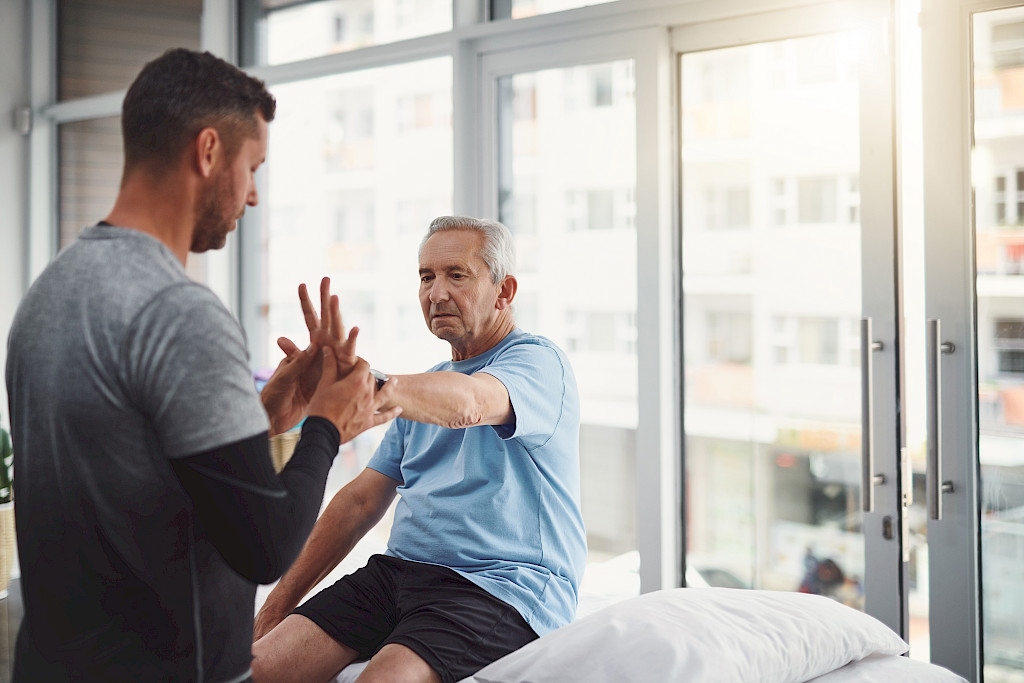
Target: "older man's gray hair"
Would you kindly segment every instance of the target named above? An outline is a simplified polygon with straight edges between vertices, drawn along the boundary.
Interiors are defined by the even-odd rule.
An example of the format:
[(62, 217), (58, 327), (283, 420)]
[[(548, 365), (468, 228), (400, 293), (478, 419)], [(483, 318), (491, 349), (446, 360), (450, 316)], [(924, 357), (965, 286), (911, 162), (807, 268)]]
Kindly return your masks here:
[(494, 284), (498, 284), (508, 275), (512, 274), (515, 264), (515, 257), (511, 233), (505, 225), (496, 221), (463, 216), (439, 216), (432, 221), (419, 248), (420, 255), (427, 240), (437, 232), (449, 230), (475, 230), (484, 235), (484, 246), (481, 256), (488, 268)]

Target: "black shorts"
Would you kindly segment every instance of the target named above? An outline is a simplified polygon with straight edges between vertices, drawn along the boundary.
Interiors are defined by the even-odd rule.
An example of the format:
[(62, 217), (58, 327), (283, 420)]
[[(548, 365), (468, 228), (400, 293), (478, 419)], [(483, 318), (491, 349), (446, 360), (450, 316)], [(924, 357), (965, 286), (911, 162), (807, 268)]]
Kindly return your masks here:
[(538, 637), (517, 610), (452, 570), (441, 566), (408, 561), (384, 555), (373, 555), (364, 567), (346, 576), (300, 605), (294, 612), (311, 620), (336, 641), (357, 651), (361, 659), (369, 659), (386, 644), (395, 643), (408, 647), (428, 663), (446, 683), (452, 683), (475, 673), (481, 668)]

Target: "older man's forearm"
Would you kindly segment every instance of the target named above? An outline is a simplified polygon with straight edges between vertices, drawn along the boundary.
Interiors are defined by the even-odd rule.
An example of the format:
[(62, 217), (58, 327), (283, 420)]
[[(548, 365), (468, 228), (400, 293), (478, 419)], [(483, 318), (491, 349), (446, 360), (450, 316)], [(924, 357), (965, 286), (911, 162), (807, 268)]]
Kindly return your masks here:
[(395, 388), (393, 405), (402, 406), (402, 418), (419, 422), (433, 424), (448, 428), (458, 429), (481, 425), (498, 425), (510, 423), (514, 418), (507, 390), (499, 380), (485, 372), (469, 375), (456, 372), (433, 372), (398, 376), (400, 380)]

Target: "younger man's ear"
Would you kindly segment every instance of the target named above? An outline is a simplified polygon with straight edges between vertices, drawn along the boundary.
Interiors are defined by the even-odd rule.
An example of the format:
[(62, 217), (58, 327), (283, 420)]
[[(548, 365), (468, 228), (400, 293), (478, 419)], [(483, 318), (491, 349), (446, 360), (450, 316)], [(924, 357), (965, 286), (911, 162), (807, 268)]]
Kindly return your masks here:
[(213, 169), (223, 152), (223, 144), (216, 129), (212, 127), (205, 127), (197, 135), (193, 145), (197, 170), (204, 178), (208, 178), (212, 175)]

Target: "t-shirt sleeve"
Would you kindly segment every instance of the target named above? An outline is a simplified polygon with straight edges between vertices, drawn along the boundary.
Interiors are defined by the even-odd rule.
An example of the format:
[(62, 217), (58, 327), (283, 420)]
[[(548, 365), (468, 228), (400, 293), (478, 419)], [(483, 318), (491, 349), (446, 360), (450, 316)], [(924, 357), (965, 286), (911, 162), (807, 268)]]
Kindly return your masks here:
[(405, 435), (403, 427), (407, 421), (397, 417), (388, 427), (376, 451), (368, 462), (367, 467), (381, 473), (390, 478), (400, 482), (404, 482), (401, 467), (404, 450)]
[(171, 458), (191, 456), (268, 431), (268, 419), (257, 394), (248, 361), (248, 353), (243, 332), (237, 321), (209, 289), (194, 283), (183, 283), (164, 290), (147, 305), (132, 323), (121, 350), (122, 362), (129, 394), (150, 420), (166, 455)]
[(495, 427), (499, 436), (504, 439), (518, 438), (528, 448), (535, 448), (544, 444), (553, 434), (562, 416), (566, 387), (566, 369), (560, 356), (555, 349), (542, 344), (524, 342), (511, 345), (480, 371), (494, 376), (506, 387), (515, 416), (515, 424)]

